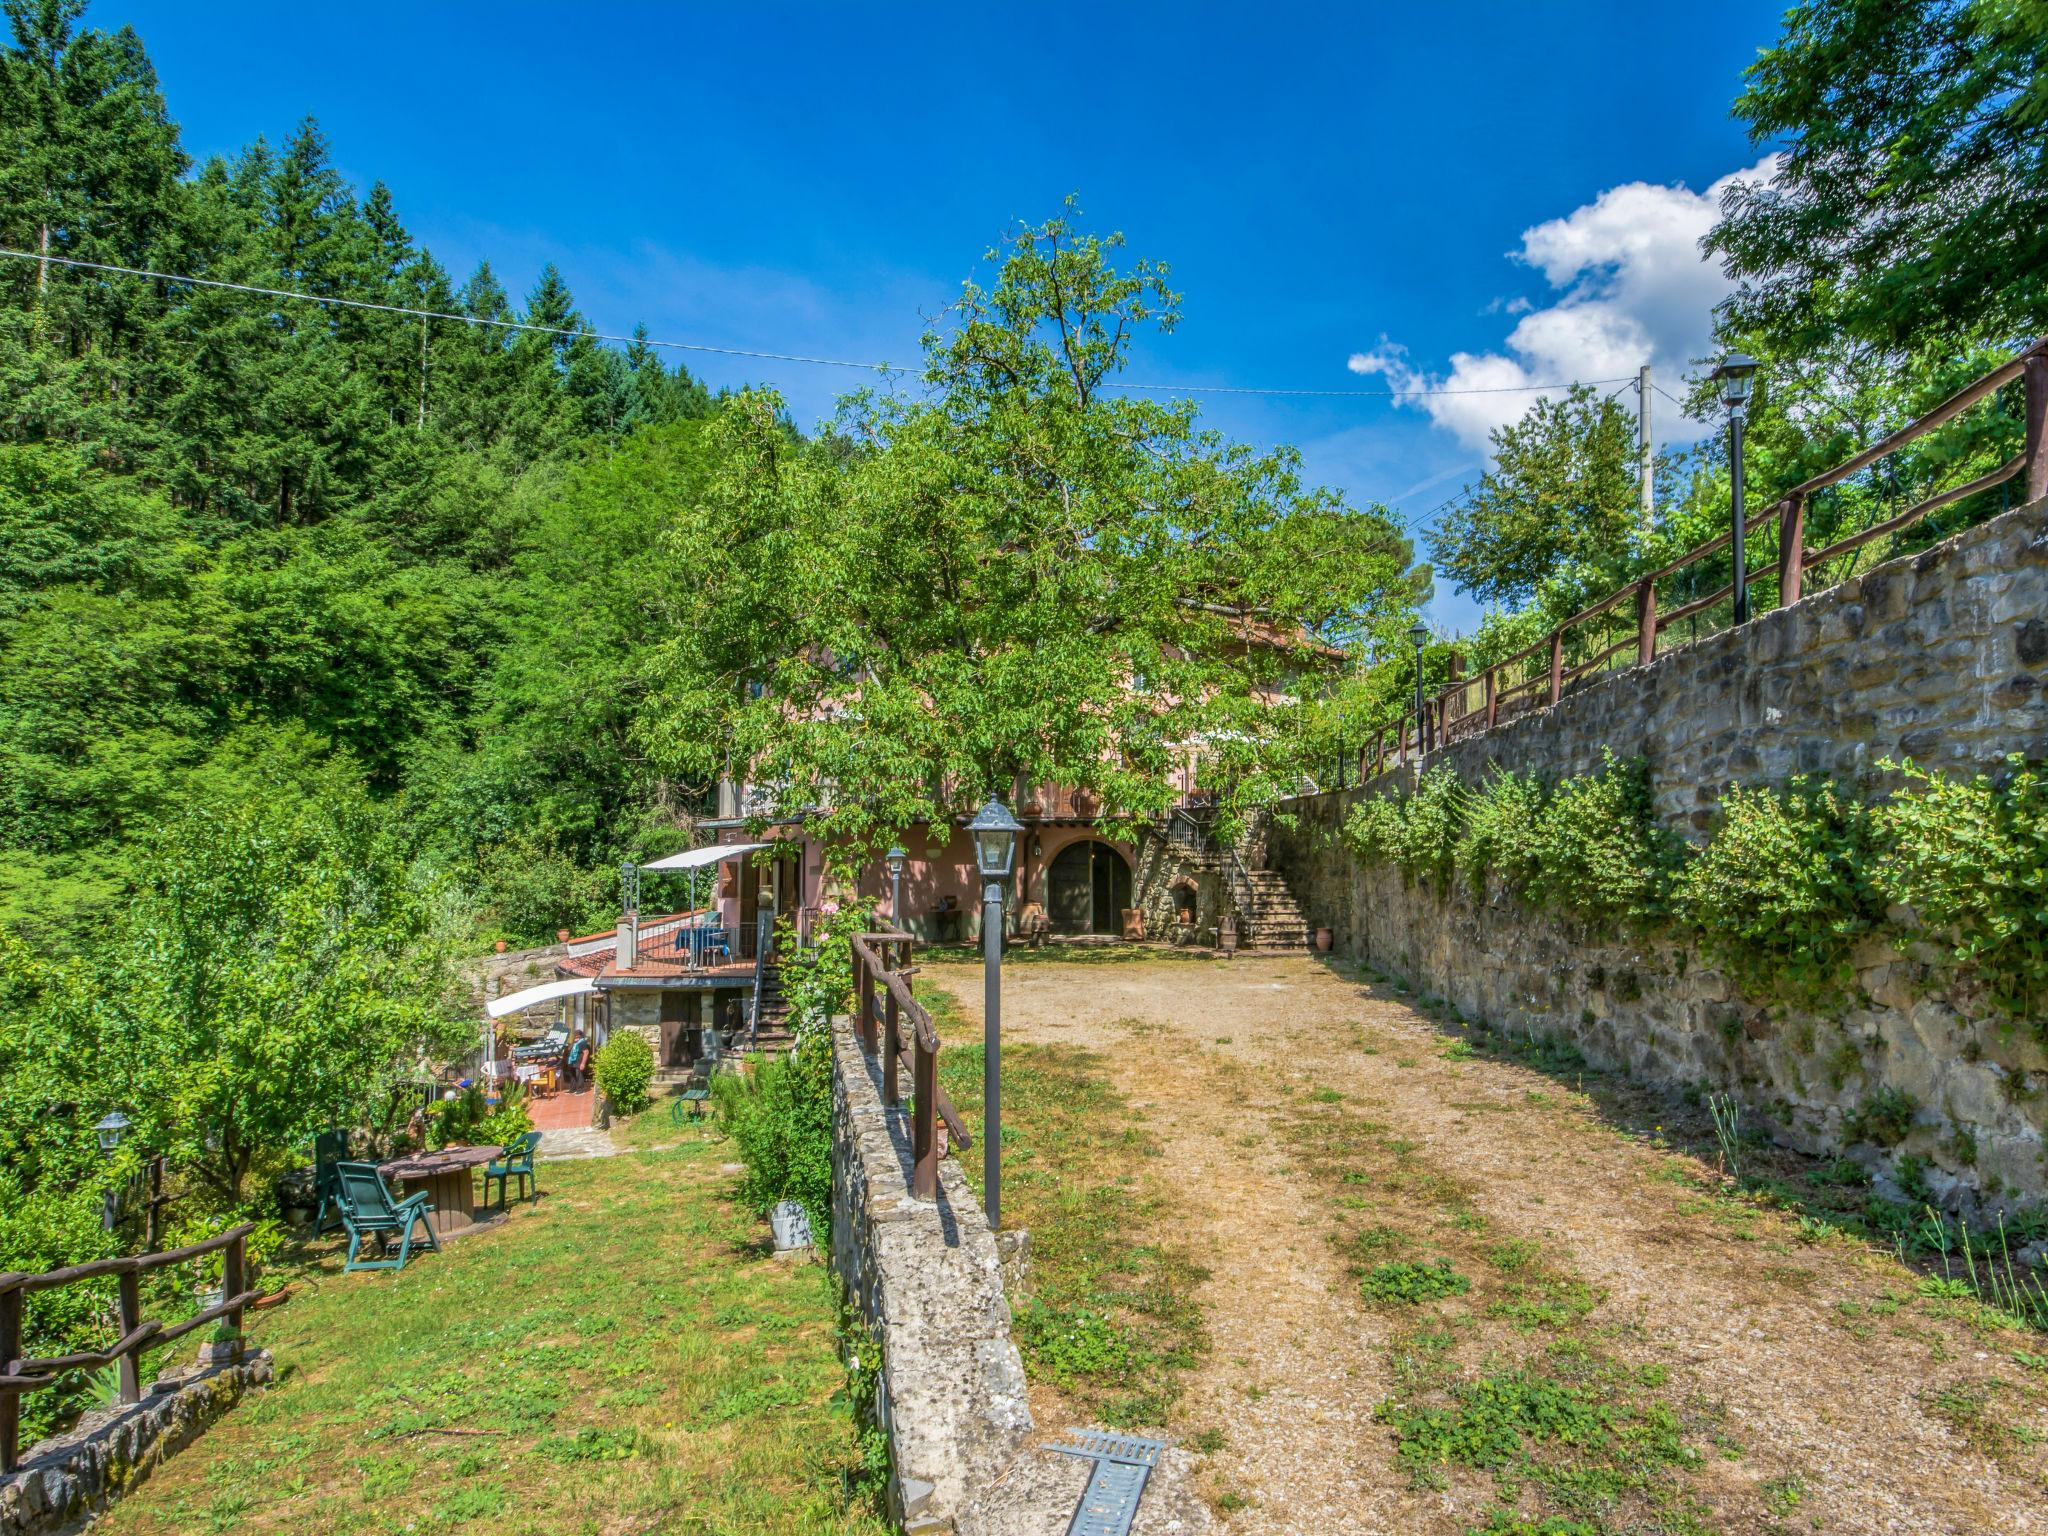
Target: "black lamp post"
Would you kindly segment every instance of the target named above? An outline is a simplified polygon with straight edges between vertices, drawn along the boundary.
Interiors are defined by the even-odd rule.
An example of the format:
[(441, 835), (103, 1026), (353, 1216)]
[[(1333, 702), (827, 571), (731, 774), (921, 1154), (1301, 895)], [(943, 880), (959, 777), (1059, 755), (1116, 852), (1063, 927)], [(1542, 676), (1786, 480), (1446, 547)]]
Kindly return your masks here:
[(1427, 721), (1423, 671), (1423, 653), (1430, 634), (1426, 624), (1418, 617), (1409, 632), (1415, 655), (1415, 706), (1417, 717), (1417, 735), (1418, 757), (1427, 750)]
[(984, 955), (985, 1022), (984, 1121), (984, 1201), (991, 1231), (999, 1230), (1000, 1144), (1000, 970), (1003, 936), (1003, 883), (1013, 871), (1021, 823), (993, 796), (967, 825), (974, 842), (977, 867), (984, 881), (982, 928)]
[(891, 920), (899, 931), (907, 932), (901, 905), (901, 888), (903, 869), (908, 855), (900, 845), (892, 845), (885, 857), (891, 873), (892, 886), (891, 903)]
[(1755, 359), (1737, 351), (1726, 354), (1712, 377), (1720, 383), (1723, 402), (1728, 408), (1730, 420), (1731, 486), (1733, 560), (1733, 621), (1737, 626), (1747, 621), (1748, 614), (1745, 561), (1746, 525), (1743, 448), (1746, 413), (1758, 364)]
[[(95, 1125), (96, 1138), (104, 1159), (111, 1165), (132, 1122), (116, 1108)], [(103, 1194), (102, 1222), (103, 1230), (111, 1232), (116, 1228), (118, 1214), (118, 1200), (116, 1188), (110, 1181)]]

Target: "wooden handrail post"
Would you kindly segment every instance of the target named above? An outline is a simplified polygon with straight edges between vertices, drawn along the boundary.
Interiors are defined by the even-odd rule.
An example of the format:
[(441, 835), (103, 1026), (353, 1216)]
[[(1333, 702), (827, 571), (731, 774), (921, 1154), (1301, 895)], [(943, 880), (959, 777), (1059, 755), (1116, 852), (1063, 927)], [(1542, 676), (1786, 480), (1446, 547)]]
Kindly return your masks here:
[(1563, 630), (1554, 630), (1550, 637), (1549, 676), (1549, 703), (1554, 706), (1561, 700), (1563, 677)]
[(1804, 497), (1795, 495), (1787, 498), (1781, 505), (1779, 520), (1779, 563), (1780, 607), (1790, 607), (1801, 599), (1804, 557), (1803, 538)]
[(1638, 665), (1646, 664), (1654, 659), (1656, 654), (1657, 626), (1654, 579), (1645, 577), (1639, 586), (1637, 595)]
[[(118, 1276), (118, 1328), (122, 1337), (127, 1338), (141, 1325), (141, 1315), (139, 1274), (133, 1270)], [(120, 1357), (118, 1369), (120, 1401), (125, 1405), (140, 1402), (140, 1346), (125, 1351)], [(224, 1297), (238, 1294), (240, 1289), (238, 1284), (234, 1289), (223, 1291)]]
[(2048, 496), (2048, 354), (2037, 354), (2027, 359), (2023, 376), (2024, 383), (2025, 461), (2025, 500), (2029, 503)]
[(858, 1004), (860, 1014), (859, 1023), (859, 1037), (864, 1048), (871, 1053), (875, 1047), (874, 994), (874, 978), (871, 968), (863, 964), (860, 969)]
[(893, 988), (885, 991), (885, 1012), (883, 1050), (883, 1103), (892, 1107), (900, 1102), (898, 1079), (898, 1002)]
[(920, 1035), (915, 1041), (913, 1059), (913, 1164), (912, 1193), (915, 1198), (929, 1200), (936, 1198), (938, 1182), (938, 1155), (935, 1128), (937, 1095), (936, 1054), (927, 1048), (924, 1038)]
[[(227, 1245), (223, 1255), (223, 1301), (231, 1300), (246, 1290), (246, 1238), (238, 1233)], [(234, 1307), (227, 1315), (226, 1320), (230, 1328), (239, 1334), (243, 1326), (243, 1316), (241, 1307)]]
[[(17, 1287), (0, 1292), (0, 1374), (14, 1375), (14, 1364), (20, 1353), (21, 1337), (22, 1293)], [(0, 1388), (0, 1473), (12, 1472), (17, 1466), (20, 1395), (17, 1390)]]
[(1489, 665), (1484, 674), (1484, 699), (1486, 727), (1490, 729), (1497, 723), (1498, 699), (1498, 668)]

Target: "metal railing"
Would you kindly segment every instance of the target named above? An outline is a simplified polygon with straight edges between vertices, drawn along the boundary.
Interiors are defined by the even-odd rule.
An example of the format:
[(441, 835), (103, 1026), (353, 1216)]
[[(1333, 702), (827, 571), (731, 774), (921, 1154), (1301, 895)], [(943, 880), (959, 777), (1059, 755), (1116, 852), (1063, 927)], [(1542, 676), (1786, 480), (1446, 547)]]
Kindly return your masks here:
[[(2026, 502), (2048, 496), (2048, 338), (2041, 339), (1953, 395), (1938, 407), (1840, 464), (1793, 487), (1749, 522), (1750, 533), (1776, 522), (1779, 534), (1775, 567), (1758, 570), (1757, 582), (1777, 582), (1780, 607), (1800, 601), (1808, 573), (1974, 495), (2022, 477)], [(1643, 665), (1656, 658), (1660, 634), (1678, 624), (1699, 619), (1733, 598), (1733, 580), (1660, 612), (1657, 585), (1731, 549), (1733, 533), (1724, 533), (1609, 594), (1566, 620), (1542, 639), (1468, 677), (1457, 677), (1394, 724), (1377, 730), (1359, 754), (1362, 780), (1505, 721), (1559, 702), (1566, 693), (1617, 663)], [(1816, 495), (1879, 462), (1955, 418), (2015, 380), (2024, 380), (2024, 446), (2018, 455), (1987, 473), (1941, 492), (1816, 550), (1805, 545), (1805, 509)], [(1574, 647), (1571, 643), (1596, 623), (1600, 627), (1590, 647)], [(1617, 609), (1628, 616), (1619, 637), (1610, 641)], [(1583, 649), (1593, 652), (1567, 663), (1568, 652)]]
[(912, 1196), (921, 1199), (936, 1199), (938, 1183), (937, 1125), (943, 1120), (953, 1145), (966, 1150), (974, 1144), (937, 1078), (940, 1042), (928, 1012), (915, 1000), (910, 983), (913, 936), (897, 930), (858, 934), (851, 939), (855, 1003), (854, 1030), (865, 1053), (881, 1052), (882, 1101), (886, 1107), (900, 1108), (899, 1061), (907, 1053), (912, 1058)]
[(775, 913), (773, 907), (757, 912), (752, 993), (748, 1022), (750, 1048), (758, 1043), (765, 986), (766, 970), (774, 951), (775, 939), (774, 931)]
[[(119, 1365), (119, 1401), (126, 1406), (141, 1401), (140, 1363), (146, 1349), (164, 1345), (223, 1318), (239, 1332), (243, 1309), (260, 1294), (245, 1287), (247, 1238), (255, 1226), (250, 1222), (189, 1247), (137, 1257), (109, 1258), (40, 1274), (0, 1273), (0, 1472), (11, 1472), (18, 1466), (20, 1395), (56, 1385), (66, 1373)], [(117, 1278), (117, 1324), (122, 1334), (108, 1349), (47, 1358), (19, 1358), (24, 1298), (31, 1294), (107, 1277)], [(141, 1316), (140, 1275), (193, 1260), (222, 1250), (222, 1301), (172, 1325)]]

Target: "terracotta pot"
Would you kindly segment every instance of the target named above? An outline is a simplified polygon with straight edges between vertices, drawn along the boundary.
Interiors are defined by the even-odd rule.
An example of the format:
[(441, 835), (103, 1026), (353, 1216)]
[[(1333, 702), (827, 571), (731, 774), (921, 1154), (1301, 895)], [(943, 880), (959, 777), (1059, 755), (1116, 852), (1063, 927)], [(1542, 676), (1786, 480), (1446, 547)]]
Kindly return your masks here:
[(495, 942), (495, 951), (500, 954), (507, 953), (509, 946), (507, 941), (501, 939)]
[(1320, 927), (1315, 930), (1315, 948), (1318, 953), (1327, 954), (1331, 952), (1334, 938), (1333, 931), (1328, 927)]
[(557, 941), (566, 944), (571, 936), (569, 930), (565, 928), (562, 928), (557, 930)]
[(261, 1310), (281, 1305), (293, 1295), (293, 1288), (288, 1286), (282, 1289), (257, 1298), (249, 1304), (251, 1309)]
[(1082, 817), (1092, 817), (1099, 811), (1101, 803), (1098, 795), (1088, 789), (1079, 789), (1073, 792), (1072, 801), (1076, 815)]

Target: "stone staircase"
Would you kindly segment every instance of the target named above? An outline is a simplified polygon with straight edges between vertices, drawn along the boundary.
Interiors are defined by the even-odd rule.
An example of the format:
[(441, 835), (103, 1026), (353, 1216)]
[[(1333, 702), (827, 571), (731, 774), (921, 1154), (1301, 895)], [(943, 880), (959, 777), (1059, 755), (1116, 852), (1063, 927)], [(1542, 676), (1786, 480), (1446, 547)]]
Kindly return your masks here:
[(775, 1052), (784, 1051), (793, 1042), (794, 1036), (789, 1020), (790, 1008), (781, 988), (779, 963), (771, 959), (764, 968), (761, 981), (761, 995), (754, 1044), (757, 1049)]
[(1277, 872), (1264, 869), (1248, 869), (1244, 872), (1250, 888), (1250, 909), (1240, 914), (1243, 925), (1240, 942), (1246, 949), (1301, 951), (1311, 948), (1312, 935), (1307, 921), (1284, 877)]

